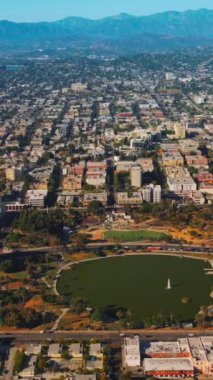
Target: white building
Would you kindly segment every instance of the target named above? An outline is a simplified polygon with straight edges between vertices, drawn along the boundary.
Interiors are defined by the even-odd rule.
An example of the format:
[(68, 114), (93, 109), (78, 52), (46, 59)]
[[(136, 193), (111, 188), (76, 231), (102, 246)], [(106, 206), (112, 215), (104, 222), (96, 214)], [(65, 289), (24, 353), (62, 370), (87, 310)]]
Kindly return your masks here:
[(177, 193), (187, 192), (196, 191), (197, 189), (197, 185), (193, 179), (190, 175), (189, 171), (185, 168), (184, 167), (174, 166), (175, 167), (170, 167), (166, 168), (167, 182), (170, 191)]
[(168, 177), (167, 180), (168, 186), (170, 191), (172, 191), (175, 193), (187, 192), (196, 191), (197, 189), (197, 185), (191, 177), (185, 178), (172, 178)]
[(153, 186), (155, 185), (151, 184), (146, 186), (143, 188), (143, 200), (147, 202), (148, 203), (160, 203), (161, 201), (161, 192), (162, 194), (161, 186), (159, 185)]
[(54, 343), (50, 344), (48, 351), (48, 357), (53, 358), (61, 358), (61, 348), (59, 343)]
[(149, 359), (144, 359), (143, 363), (143, 367), (145, 375), (148, 376), (152, 376), (158, 378), (190, 378), (194, 376), (194, 370), (192, 362), (193, 361), (189, 358), (150, 358), (152, 359), (147, 358)]
[(68, 350), (70, 356), (72, 356), (72, 358), (78, 359), (82, 359), (83, 357), (83, 348), (81, 344), (79, 343), (73, 343), (69, 345)]
[(200, 337), (202, 338), (193, 337), (188, 339), (189, 345), (191, 351), (193, 363), (194, 366), (197, 371), (205, 376), (210, 377), (208, 378), (213, 378), (213, 339), (212, 335), (207, 337)]
[(165, 75), (165, 79), (168, 81), (172, 81), (176, 79), (176, 75), (172, 72), (166, 72)]
[(26, 199), (27, 203), (33, 207), (38, 208), (42, 208), (45, 206), (45, 202), (47, 198), (48, 192), (47, 190), (28, 190), (26, 194)]
[(73, 83), (71, 86), (72, 91), (77, 92), (81, 92), (86, 90), (87, 88), (87, 84), (79, 83)]
[(148, 203), (151, 203), (152, 201), (152, 190), (153, 190), (151, 185), (147, 185), (149, 186), (145, 186), (143, 189), (143, 200)]
[(124, 352), (124, 362), (126, 367), (138, 367), (141, 365), (140, 346), (140, 342), (138, 337), (133, 337), (135, 338), (125, 338), (124, 341), (123, 354)]
[(160, 203), (161, 201), (161, 196), (162, 192), (161, 187), (160, 185), (156, 185), (155, 187), (154, 185), (153, 192), (153, 203)]

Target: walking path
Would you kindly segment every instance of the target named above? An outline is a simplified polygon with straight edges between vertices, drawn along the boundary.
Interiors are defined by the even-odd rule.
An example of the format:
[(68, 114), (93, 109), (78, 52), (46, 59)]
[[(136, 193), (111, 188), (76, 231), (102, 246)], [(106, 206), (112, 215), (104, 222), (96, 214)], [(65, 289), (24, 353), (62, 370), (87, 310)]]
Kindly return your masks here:
[(65, 308), (61, 310), (62, 312), (62, 314), (60, 316), (55, 322), (51, 330), (52, 332), (53, 330), (53, 332), (57, 330), (60, 322), (69, 310), (69, 308)]
[(52, 287), (47, 281), (44, 276), (42, 279), (42, 280), (46, 285), (50, 290)]

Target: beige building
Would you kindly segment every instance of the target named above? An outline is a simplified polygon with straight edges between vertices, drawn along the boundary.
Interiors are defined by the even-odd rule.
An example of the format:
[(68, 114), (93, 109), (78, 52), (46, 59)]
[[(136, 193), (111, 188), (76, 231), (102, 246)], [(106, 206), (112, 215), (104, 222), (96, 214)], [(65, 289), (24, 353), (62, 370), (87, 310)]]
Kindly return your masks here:
[(69, 350), (69, 355), (73, 358), (78, 359), (82, 359), (83, 357), (83, 348), (81, 344), (79, 343), (73, 343), (69, 345), (68, 352)]
[(59, 358), (61, 358), (61, 348), (59, 343), (53, 343), (49, 345), (48, 353), (48, 357), (56, 359)]
[(19, 179), (20, 179), (20, 178), (22, 171), (19, 169), (15, 167), (8, 167), (6, 170), (6, 179), (11, 181), (15, 181)]
[(141, 188), (142, 184), (142, 172), (140, 166), (135, 166), (133, 167), (132, 167), (130, 171), (131, 185), (132, 187)]
[(163, 165), (166, 167), (179, 166), (183, 166), (184, 162), (184, 160), (182, 156), (179, 152), (175, 153), (171, 153), (165, 152), (162, 156)]
[(128, 205), (126, 204), (132, 205), (137, 204), (141, 204), (143, 201), (142, 193), (140, 192), (134, 192), (130, 195), (129, 196), (127, 192), (118, 192), (116, 195), (116, 201), (118, 205)]
[(178, 139), (185, 139), (186, 135), (186, 126), (182, 124), (177, 124), (179, 123), (175, 124), (174, 125), (175, 137)]

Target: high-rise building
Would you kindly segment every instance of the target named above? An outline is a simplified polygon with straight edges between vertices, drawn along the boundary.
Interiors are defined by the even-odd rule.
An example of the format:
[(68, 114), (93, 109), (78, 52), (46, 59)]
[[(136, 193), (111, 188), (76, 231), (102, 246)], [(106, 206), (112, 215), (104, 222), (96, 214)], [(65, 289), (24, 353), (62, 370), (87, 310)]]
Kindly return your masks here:
[(159, 185), (153, 186), (155, 185), (151, 184), (146, 186), (143, 188), (143, 200), (148, 203), (160, 203), (161, 201), (161, 186)]
[(185, 139), (186, 135), (186, 126), (182, 124), (178, 123), (177, 123), (175, 124), (174, 125), (175, 137), (178, 139)]
[(144, 187), (143, 190), (143, 200), (148, 203), (151, 203), (152, 201), (152, 197), (153, 185), (148, 185)]
[(176, 79), (176, 75), (174, 73), (170, 72), (166, 72), (165, 74), (165, 78), (167, 81), (171, 81)]
[(153, 192), (153, 203), (160, 203), (161, 201), (161, 187), (160, 185), (156, 185), (155, 187), (154, 185)]
[(12, 167), (8, 167), (6, 170), (6, 179), (11, 181), (15, 181), (19, 179), (21, 176), (22, 172), (20, 168)]
[(132, 167), (130, 172), (131, 182), (131, 186), (133, 187), (140, 188), (142, 185), (142, 172), (140, 166), (134, 166), (136, 167)]

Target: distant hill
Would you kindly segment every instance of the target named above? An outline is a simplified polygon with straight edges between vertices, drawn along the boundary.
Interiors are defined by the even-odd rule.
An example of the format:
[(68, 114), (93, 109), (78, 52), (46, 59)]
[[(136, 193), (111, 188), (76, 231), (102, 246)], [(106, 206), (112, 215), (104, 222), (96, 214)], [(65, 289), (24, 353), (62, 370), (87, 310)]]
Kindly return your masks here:
[(103, 50), (112, 50), (116, 47), (125, 45), (125, 41), (132, 41), (140, 50), (147, 49), (149, 44), (152, 49), (173, 48), (177, 48), (181, 47), (208, 44), (213, 42), (213, 10), (201, 9), (197, 11), (176, 12), (172, 11), (146, 16), (137, 17), (126, 14), (121, 14), (117, 16), (94, 20), (76, 17), (69, 17), (65, 19), (53, 22), (27, 23), (17, 23), (6, 21), (0, 21), (0, 42), (3, 49), (25, 49), (66, 47), (84, 48), (93, 49), (95, 44), (99, 44), (99, 49), (102, 45)]

